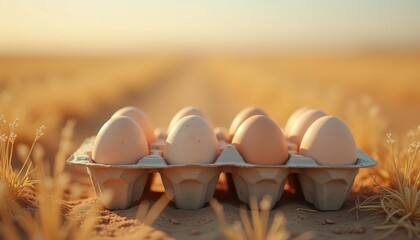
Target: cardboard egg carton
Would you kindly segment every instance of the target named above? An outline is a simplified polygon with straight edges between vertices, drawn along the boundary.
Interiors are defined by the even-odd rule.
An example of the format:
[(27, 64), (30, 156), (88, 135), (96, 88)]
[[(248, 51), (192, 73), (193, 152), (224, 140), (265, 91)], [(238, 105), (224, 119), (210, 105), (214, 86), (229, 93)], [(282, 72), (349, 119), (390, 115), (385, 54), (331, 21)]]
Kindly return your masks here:
[(150, 155), (144, 157), (134, 164), (111, 165), (96, 163), (92, 160), (91, 155), (94, 137), (88, 138), (72, 156), (67, 160), (67, 164), (86, 166), (99, 200), (105, 192), (109, 191), (113, 192), (111, 201), (103, 201), (104, 206), (109, 209), (122, 209), (130, 207), (138, 201), (144, 192), (150, 174), (156, 172), (160, 173), (166, 192), (177, 208), (192, 210), (202, 208), (213, 196), (221, 172), (231, 173), (238, 198), (249, 206), (250, 198), (255, 197), (259, 202), (266, 194), (273, 199), (271, 208), (280, 200), (286, 180), (291, 173), (295, 173), (300, 184), (305, 200), (314, 205), (315, 209), (328, 211), (340, 209), (350, 193), (354, 180), (360, 168), (371, 167), (378, 163), (358, 149), (358, 161), (353, 165), (320, 165), (311, 158), (296, 154), (292, 146), (289, 146), (289, 160), (283, 165), (259, 165), (246, 163), (234, 146), (226, 143), (222, 133), (217, 134), (221, 153), (215, 162), (211, 164), (190, 164), (168, 165), (162, 157), (162, 153), (165, 136), (161, 135), (151, 147)]

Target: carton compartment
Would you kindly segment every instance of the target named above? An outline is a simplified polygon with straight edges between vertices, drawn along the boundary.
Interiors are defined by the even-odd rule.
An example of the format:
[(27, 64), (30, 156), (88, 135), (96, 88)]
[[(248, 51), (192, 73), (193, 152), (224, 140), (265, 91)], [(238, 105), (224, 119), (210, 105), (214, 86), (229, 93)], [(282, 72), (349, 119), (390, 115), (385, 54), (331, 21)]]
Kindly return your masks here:
[[(139, 169), (118, 169), (96, 168), (87, 168), (87, 171), (90, 177), (99, 201), (108, 209), (125, 209), (133, 203), (139, 200), (142, 195), (149, 177), (149, 173), (145, 170)], [(106, 200), (104, 194), (109, 192), (111, 193), (111, 198)]]
[(272, 199), (270, 208), (273, 208), (276, 203), (280, 200), (287, 177), (289, 173), (288, 169), (284, 168), (244, 168), (238, 167), (232, 169), (232, 174), (235, 187), (238, 198), (249, 206), (251, 198), (255, 197), (258, 202), (262, 200), (264, 196), (268, 195)]
[(347, 198), (351, 190), (355, 178), (359, 170), (360, 169), (354, 168), (352, 169), (302, 169), (298, 176), (304, 198), (308, 202), (314, 205), (315, 208), (319, 210), (328, 211), (339, 210)]
[(201, 208), (213, 197), (219, 177), (220, 172), (218, 168), (192, 167), (179, 167), (181, 168), (162, 169), (160, 172), (167, 196), (171, 199), (178, 209), (193, 210)]

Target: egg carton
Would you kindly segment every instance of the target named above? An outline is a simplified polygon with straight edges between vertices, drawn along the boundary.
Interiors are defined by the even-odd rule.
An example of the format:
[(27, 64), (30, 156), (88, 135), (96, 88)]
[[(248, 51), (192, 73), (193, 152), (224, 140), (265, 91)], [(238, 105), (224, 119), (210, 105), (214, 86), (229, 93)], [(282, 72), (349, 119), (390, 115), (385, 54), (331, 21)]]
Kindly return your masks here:
[(172, 200), (177, 208), (192, 210), (202, 208), (213, 196), (221, 172), (231, 173), (238, 198), (249, 206), (252, 196), (259, 202), (265, 196), (270, 196), (272, 200), (271, 209), (280, 200), (286, 180), (290, 174), (296, 174), (306, 201), (314, 205), (316, 209), (326, 211), (339, 210), (350, 193), (354, 180), (360, 168), (372, 167), (378, 163), (358, 149), (358, 158), (356, 163), (352, 165), (320, 165), (311, 158), (297, 154), (293, 149), (293, 146), (289, 146), (290, 157), (284, 165), (258, 165), (245, 162), (234, 146), (226, 143), (218, 134), (219, 144), (221, 153), (215, 162), (211, 164), (188, 164), (168, 165), (162, 156), (162, 152), (164, 141), (161, 137), (151, 147), (150, 155), (144, 157), (134, 164), (111, 165), (96, 163), (92, 160), (91, 155), (94, 137), (88, 138), (72, 156), (67, 160), (67, 164), (86, 166), (97, 195), (100, 201), (105, 192), (109, 191), (113, 193), (110, 201), (103, 201), (103, 205), (108, 209), (122, 209), (130, 207), (138, 201), (146, 188), (146, 184), (151, 173), (159, 172), (167, 194)]

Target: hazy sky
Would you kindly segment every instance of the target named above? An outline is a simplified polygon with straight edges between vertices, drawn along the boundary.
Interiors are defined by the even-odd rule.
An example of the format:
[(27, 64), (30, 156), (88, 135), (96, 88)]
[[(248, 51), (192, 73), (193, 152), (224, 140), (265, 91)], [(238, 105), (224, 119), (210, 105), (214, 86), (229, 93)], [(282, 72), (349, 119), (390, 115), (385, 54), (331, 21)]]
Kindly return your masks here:
[(420, 46), (420, 0), (373, 0), (320, 1), (302, 0), (298, 1), (262, 0), (219, 0), (205, 1), (190, 0), (186, 1), (156, 0), (152, 1), (134, 0), (0, 0), (0, 53), (67, 53), (90, 52), (128, 52), (140, 50), (191, 49), (337, 49), (355, 49), (371, 47), (399, 47)]

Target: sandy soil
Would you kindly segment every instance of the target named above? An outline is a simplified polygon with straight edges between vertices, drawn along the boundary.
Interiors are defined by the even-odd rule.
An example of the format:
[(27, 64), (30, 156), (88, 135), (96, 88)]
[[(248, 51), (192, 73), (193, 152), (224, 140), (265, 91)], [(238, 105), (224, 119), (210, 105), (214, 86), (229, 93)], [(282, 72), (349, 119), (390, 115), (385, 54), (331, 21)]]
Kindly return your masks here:
[[(172, 73), (167, 79), (162, 79), (149, 89), (133, 89), (134, 94), (128, 94), (126, 98), (112, 106), (105, 106), (90, 116), (80, 119), (76, 130), (77, 144), (81, 143), (83, 139), (96, 133), (102, 124), (117, 109), (125, 105), (133, 105), (139, 107), (149, 114), (156, 126), (166, 126), (177, 110), (187, 105), (194, 105), (201, 108), (211, 116), (215, 126), (222, 126), (228, 124), (237, 112), (247, 104), (246, 100), (229, 98), (229, 93), (207, 79), (207, 75), (198, 66), (194, 68), (189, 66)], [(382, 233), (375, 231), (372, 227), (381, 223), (383, 217), (360, 214), (360, 220), (357, 220), (355, 212), (348, 212), (354, 205), (355, 192), (344, 205), (343, 210), (331, 212), (311, 212), (296, 210), (299, 208), (312, 209), (311, 205), (305, 202), (302, 195), (298, 192), (285, 191), (281, 199), (270, 215), (272, 216), (277, 212), (283, 212), (287, 221), (287, 229), (291, 232), (292, 237), (308, 231), (315, 232), (315, 239), (378, 239)], [(165, 238), (186, 239), (224, 239), (219, 227), (219, 222), (212, 208), (208, 205), (201, 209), (194, 211), (177, 210), (173, 204), (169, 204), (153, 225), (156, 230), (150, 238), (155, 239)], [(101, 211), (100, 218), (93, 233), (94, 237), (99, 239), (118, 238), (133, 238), (140, 228), (140, 223), (135, 220), (138, 204), (128, 209), (111, 211), (105, 210)], [(231, 223), (239, 219), (239, 208), (242, 204), (238, 199), (235, 192), (223, 190), (223, 186), (216, 191), (214, 197), (222, 203), (227, 220)], [(79, 212), (78, 216), (83, 218), (86, 208), (97, 201), (84, 168), (72, 167), (68, 170), (73, 172), (73, 180), (85, 185), (86, 199), (77, 203), (75, 209)], [(153, 191), (149, 191), (144, 194), (141, 201), (149, 200), (153, 202), (162, 194), (163, 189), (157, 175), (155, 183), (152, 187)], [(398, 231), (387, 239), (404, 239), (408, 236), (402, 231)], [(228, 102), (222, 106), (218, 105), (224, 100)]]
[[(275, 213), (281, 212), (287, 221), (287, 229), (290, 233), (292, 238), (309, 231), (315, 234), (314, 239), (378, 239), (382, 233), (375, 230), (371, 227), (381, 224), (382, 217), (361, 213), (358, 221), (354, 211), (348, 212), (354, 205), (354, 198), (356, 194), (353, 192), (340, 211), (322, 212), (310, 212), (305, 209), (314, 209), (311, 205), (304, 201), (303, 197), (299, 192), (293, 193), (289, 191), (284, 191), (283, 195), (270, 214), (270, 223)], [(152, 226), (155, 230), (151, 235), (151, 239), (224, 239), (219, 227), (219, 222), (211, 206), (207, 205), (202, 209), (190, 211), (177, 209), (171, 202), (164, 210)], [(92, 236), (98, 239), (106, 239), (113, 237), (131, 239), (141, 230), (141, 223), (135, 219), (138, 208), (138, 204), (128, 209), (111, 211), (107, 210), (101, 210), (100, 217)], [(242, 204), (236, 196), (235, 192), (218, 189), (214, 195), (223, 205), (227, 221), (232, 224), (239, 219), (239, 208)], [(83, 218), (86, 209), (98, 201), (93, 197), (85, 200), (76, 205), (75, 210), (80, 213), (78, 217)], [(164, 193), (155, 191), (147, 191), (139, 202), (146, 201), (154, 202)], [(407, 235), (401, 230), (384, 239), (406, 239)]]

